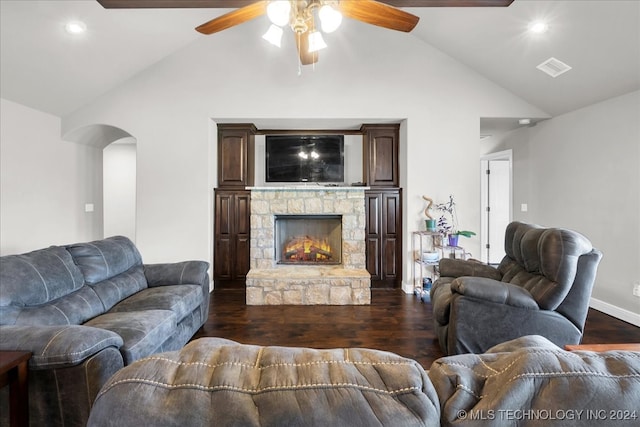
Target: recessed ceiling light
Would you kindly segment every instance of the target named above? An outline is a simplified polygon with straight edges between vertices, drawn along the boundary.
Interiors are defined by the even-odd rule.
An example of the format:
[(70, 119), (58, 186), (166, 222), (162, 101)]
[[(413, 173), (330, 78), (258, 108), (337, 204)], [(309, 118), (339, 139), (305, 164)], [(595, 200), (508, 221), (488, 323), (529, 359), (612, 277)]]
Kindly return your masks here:
[(524, 119), (519, 119), (518, 123), (521, 125), (529, 125), (531, 122), (531, 120), (527, 118), (522, 118)]
[(528, 28), (529, 28), (529, 31), (536, 34), (540, 34), (544, 33), (549, 29), (548, 24), (542, 21), (535, 21), (530, 24)]
[(81, 34), (85, 32), (87, 27), (85, 23), (80, 21), (70, 21), (65, 25), (65, 29), (69, 34), (78, 35), (76, 34)]

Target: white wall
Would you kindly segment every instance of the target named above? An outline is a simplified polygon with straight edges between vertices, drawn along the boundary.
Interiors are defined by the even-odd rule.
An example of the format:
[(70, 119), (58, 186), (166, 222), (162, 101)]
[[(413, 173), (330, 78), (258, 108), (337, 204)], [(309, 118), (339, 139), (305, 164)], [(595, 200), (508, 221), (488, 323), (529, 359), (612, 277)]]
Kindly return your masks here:
[[(0, 212), (0, 254), (5, 255), (24, 252), (53, 245), (93, 240), (102, 237), (102, 155), (100, 149), (63, 141), (60, 136), (61, 119), (3, 99), (0, 105)], [(86, 213), (84, 209), (85, 203), (94, 203), (94, 213)]]
[[(402, 184), (404, 188), (405, 257), (404, 280), (410, 282), (409, 253), (411, 231), (424, 228), (423, 193), (442, 201), (452, 192), (458, 202), (460, 224), (466, 229), (479, 230), (479, 117), (497, 116), (540, 117), (545, 114), (409, 34), (397, 33), (349, 20), (334, 37), (343, 38), (321, 53), (321, 61), (314, 67), (305, 67), (299, 76), (293, 39), (285, 38), (281, 51), (261, 43), (264, 21), (258, 19), (201, 40), (180, 51), (66, 118), (63, 124), (64, 132), (92, 123), (110, 124), (135, 135), (138, 145), (138, 202), (137, 243), (146, 261), (181, 259), (188, 257), (211, 260), (212, 191), (216, 174), (215, 154), (217, 137), (210, 120), (241, 119), (249, 122), (268, 119), (309, 120), (353, 119), (365, 123), (394, 120), (403, 122), (401, 146)], [(478, 239), (469, 239), (471, 252), (479, 253)]]
[(640, 298), (632, 296), (633, 282), (640, 282), (640, 91), (632, 93), (593, 105), (555, 118), (530, 129), (529, 150), (533, 192), (529, 206), (531, 217), (541, 224), (570, 227), (585, 234), (604, 254), (593, 294), (594, 298), (635, 314), (635, 320), (640, 325)]
[[(480, 142), (486, 152), (511, 148), (514, 154), (514, 219), (549, 226), (567, 227), (583, 233), (605, 254), (598, 271), (592, 302), (593, 307), (640, 326), (640, 299), (632, 295), (633, 284), (640, 281), (640, 92), (636, 91), (542, 122), (531, 128), (523, 128), (501, 136), (493, 141)], [(529, 209), (527, 213), (520, 212), (520, 203), (527, 203)]]
[(134, 138), (127, 138), (113, 143), (104, 148), (103, 153), (103, 195), (104, 237), (118, 235), (126, 236), (135, 243), (136, 223), (136, 146)]

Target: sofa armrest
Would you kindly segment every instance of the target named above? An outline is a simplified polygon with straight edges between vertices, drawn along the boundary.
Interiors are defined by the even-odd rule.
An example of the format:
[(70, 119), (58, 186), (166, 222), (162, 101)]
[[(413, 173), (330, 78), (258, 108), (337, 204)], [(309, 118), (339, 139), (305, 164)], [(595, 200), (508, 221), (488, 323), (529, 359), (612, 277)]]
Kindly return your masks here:
[(87, 358), (109, 347), (120, 348), (123, 344), (122, 338), (112, 331), (81, 325), (38, 326), (30, 325), (1, 325), (0, 330), (0, 351), (28, 351), (32, 353), (32, 357), (29, 362), (30, 369), (49, 369), (69, 367), (80, 363)]
[(460, 277), (465, 276), (484, 277), (496, 280), (500, 280), (502, 276), (499, 271), (495, 268), (486, 264), (477, 261), (445, 258), (442, 258), (439, 263), (439, 271), (441, 277)]
[(160, 286), (186, 284), (199, 284), (203, 286), (209, 287), (209, 281), (208, 272), (209, 264), (204, 261), (183, 261), (185, 262), (171, 263), (149, 264), (144, 264), (144, 271), (147, 281), (149, 287)]
[(451, 288), (452, 292), (474, 298), (495, 303), (508, 305), (514, 307), (533, 309), (539, 309), (538, 305), (529, 292), (525, 289), (516, 285), (486, 278), (480, 277), (460, 277), (451, 282)]

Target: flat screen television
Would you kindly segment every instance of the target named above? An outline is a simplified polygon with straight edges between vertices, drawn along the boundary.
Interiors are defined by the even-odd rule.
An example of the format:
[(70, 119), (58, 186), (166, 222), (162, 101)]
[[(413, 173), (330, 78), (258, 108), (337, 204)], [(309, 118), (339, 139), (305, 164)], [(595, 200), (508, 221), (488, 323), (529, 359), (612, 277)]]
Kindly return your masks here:
[(306, 182), (329, 183), (344, 183), (344, 135), (267, 135), (265, 140), (266, 150), (266, 182)]

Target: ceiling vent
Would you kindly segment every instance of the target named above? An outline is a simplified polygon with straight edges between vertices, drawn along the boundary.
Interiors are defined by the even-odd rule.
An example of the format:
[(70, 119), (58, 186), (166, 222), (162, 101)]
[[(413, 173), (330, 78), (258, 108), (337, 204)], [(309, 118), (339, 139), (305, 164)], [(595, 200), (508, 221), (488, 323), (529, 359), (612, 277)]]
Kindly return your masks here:
[(570, 70), (572, 67), (559, 60), (555, 58), (551, 57), (536, 67), (537, 68), (542, 71), (554, 78)]

